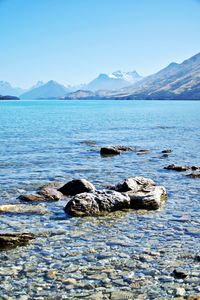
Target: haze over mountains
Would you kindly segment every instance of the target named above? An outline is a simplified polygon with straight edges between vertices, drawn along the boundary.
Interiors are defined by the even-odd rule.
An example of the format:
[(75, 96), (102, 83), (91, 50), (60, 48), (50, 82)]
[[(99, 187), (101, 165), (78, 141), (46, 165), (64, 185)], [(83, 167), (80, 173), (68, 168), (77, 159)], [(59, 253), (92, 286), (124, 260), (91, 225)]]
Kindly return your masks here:
[(64, 86), (52, 80), (46, 83), (40, 81), (34, 86), (28, 90), (25, 91), (19, 88), (13, 88), (8, 82), (0, 81), (0, 95), (7, 95), (20, 96), (21, 99), (50, 99), (54, 98), (67, 99), (186, 99), (190, 100), (195, 99), (200, 100), (200, 52), (194, 56), (186, 60), (182, 64), (172, 63), (165, 68), (154, 74), (143, 78), (135, 71), (129, 72), (116, 71), (111, 74), (101, 74), (96, 78), (87, 84), (76, 86)]

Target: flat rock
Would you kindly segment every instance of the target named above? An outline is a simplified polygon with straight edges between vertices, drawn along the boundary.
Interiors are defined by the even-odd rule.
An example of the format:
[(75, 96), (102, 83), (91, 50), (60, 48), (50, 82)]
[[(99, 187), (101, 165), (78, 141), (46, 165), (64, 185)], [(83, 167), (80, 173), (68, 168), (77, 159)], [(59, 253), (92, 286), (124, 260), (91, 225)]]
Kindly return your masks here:
[(133, 148), (126, 146), (110, 146), (106, 147), (102, 147), (100, 150), (100, 154), (104, 156), (105, 154), (105, 156), (108, 155), (118, 155), (124, 152), (128, 152), (133, 151)]
[(182, 165), (184, 166), (173, 164), (171, 164), (166, 167), (164, 167), (164, 169), (171, 170), (179, 171), (179, 172), (183, 171), (192, 170), (200, 170), (200, 167), (198, 166), (194, 166)]
[(131, 191), (136, 192), (140, 191), (149, 186), (155, 186), (155, 182), (152, 180), (151, 179), (139, 176), (135, 176), (137, 177), (130, 177), (126, 179), (121, 183), (119, 183), (115, 186), (110, 188), (112, 189), (119, 192), (126, 192)]
[(166, 167), (164, 167), (164, 169), (171, 170), (180, 171), (178, 172), (190, 170), (190, 166), (185, 166), (187, 165), (182, 166), (174, 164), (171, 164)]
[(185, 175), (192, 178), (200, 178), (200, 171), (196, 171), (198, 172), (192, 172), (192, 173)]
[(160, 208), (165, 201), (166, 201), (167, 197), (166, 189), (162, 186), (150, 186), (140, 191), (136, 192), (132, 191), (127, 192), (130, 198), (130, 208), (135, 209), (155, 210)]
[(88, 181), (84, 179), (76, 179), (78, 180), (73, 180), (67, 183), (58, 190), (60, 192), (64, 195), (69, 196), (67, 195), (73, 196), (82, 193), (86, 192), (90, 192), (95, 191), (95, 188), (93, 184)]
[(31, 233), (0, 233), (0, 250), (6, 250), (4, 249), (14, 248), (18, 246), (23, 246), (27, 244), (31, 241), (35, 239), (35, 235)]
[(9, 204), (7, 205), (0, 205), (0, 213), (14, 213), (31, 214), (47, 214), (48, 212), (48, 210), (44, 204), (34, 205), (16, 204)]
[(23, 194), (25, 195), (20, 195), (18, 198), (19, 200), (27, 202), (42, 202), (46, 200), (47, 199), (43, 196), (35, 194)]
[(84, 193), (74, 196), (67, 204), (65, 208), (65, 212), (72, 216), (80, 217), (81, 216), (96, 216), (115, 211), (124, 209), (129, 208), (130, 204), (130, 199), (128, 195), (120, 193), (115, 191), (107, 190), (103, 190), (101, 191), (96, 191), (88, 193)]
[(63, 196), (63, 194), (59, 191), (53, 188), (49, 187), (44, 187), (38, 191), (38, 194), (45, 198), (45, 200), (50, 201), (56, 201), (60, 200)]

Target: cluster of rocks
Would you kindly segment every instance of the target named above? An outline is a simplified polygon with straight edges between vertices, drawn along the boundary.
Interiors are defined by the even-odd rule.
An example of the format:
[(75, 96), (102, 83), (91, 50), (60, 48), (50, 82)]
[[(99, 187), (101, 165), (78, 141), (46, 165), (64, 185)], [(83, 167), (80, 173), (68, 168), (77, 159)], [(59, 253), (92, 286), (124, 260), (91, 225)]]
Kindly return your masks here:
[[(152, 152), (148, 149), (139, 149), (139, 147), (121, 146), (108, 146), (100, 148), (100, 152), (101, 156), (107, 156), (120, 155), (121, 153), (130, 152), (134, 152), (138, 155), (146, 155), (151, 153)], [(169, 156), (172, 152), (172, 150), (170, 149), (166, 149), (161, 151), (162, 156), (161, 154), (160, 158), (165, 158)]]
[[(22, 195), (18, 198), (24, 202), (32, 202), (57, 201), (65, 196), (72, 197), (68, 202), (64, 209), (67, 214), (77, 217), (90, 216), (97, 216), (124, 209), (137, 209), (154, 210), (160, 208), (163, 203), (165, 202), (167, 193), (163, 186), (157, 186), (153, 180), (143, 177), (131, 177), (126, 179), (121, 183), (103, 190), (97, 190), (92, 183), (84, 179), (73, 180), (61, 186), (60, 185), (52, 184), (46, 185), (40, 188), (37, 193), (28, 195)], [(44, 204), (9, 204), (7, 205), (0, 205), (0, 213), (29, 213), (44, 214), (49, 212)], [(23, 245), (34, 238), (33, 234), (21, 233), (6, 233), (1, 234), (0, 243), (0, 248)]]
[[(65, 208), (65, 212), (72, 216), (95, 216), (102, 215), (119, 210), (126, 209), (137, 209), (154, 210), (160, 208), (163, 203), (165, 202), (167, 194), (165, 188), (162, 186), (156, 186), (155, 182), (150, 179), (142, 177), (131, 177), (118, 184), (117, 185), (104, 190), (95, 190), (94, 186), (90, 183), (88, 181), (85, 187), (82, 182), (82, 190), (69, 200)], [(80, 183), (83, 180), (73, 180), (73, 186), (77, 183), (80, 187)], [(90, 191), (88, 189), (90, 185)]]

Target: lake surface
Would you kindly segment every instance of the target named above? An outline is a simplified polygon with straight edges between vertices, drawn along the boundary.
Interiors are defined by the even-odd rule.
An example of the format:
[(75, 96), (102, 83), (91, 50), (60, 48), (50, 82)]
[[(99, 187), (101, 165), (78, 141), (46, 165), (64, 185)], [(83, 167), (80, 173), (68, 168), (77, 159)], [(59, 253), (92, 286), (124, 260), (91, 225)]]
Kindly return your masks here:
[[(154, 212), (134, 211), (120, 212), (103, 217), (71, 218), (64, 213), (65, 200), (54, 203), (45, 203), (49, 210), (48, 215), (32, 215), (0, 214), (1, 232), (23, 231), (41, 234), (34, 243), (26, 247), (0, 252), (0, 276), (1, 282), (0, 299), (121, 299), (139, 299), (172, 299), (179, 287), (184, 288), (186, 295), (200, 293), (200, 264), (194, 259), (200, 248), (200, 189), (199, 180), (187, 177), (185, 172), (168, 171), (162, 168), (172, 163), (194, 165), (200, 165), (200, 102), (186, 101), (105, 101), (0, 101), (0, 204), (19, 203), (18, 196), (25, 192), (32, 192), (43, 184), (53, 181), (65, 182), (77, 178), (85, 178), (92, 182), (98, 189), (110, 184), (115, 184), (130, 176), (145, 176), (166, 187), (168, 194), (166, 205), (160, 210)], [(150, 154), (139, 156), (134, 153), (125, 153), (119, 156), (104, 158), (99, 155), (99, 147), (108, 145), (129, 145), (151, 150)], [(188, 277), (183, 280), (174, 279), (171, 274), (175, 268), (181, 268), (188, 272)], [(162, 149), (173, 149), (172, 154), (167, 158), (161, 158)], [(86, 141), (95, 141), (92, 145)], [(55, 275), (49, 276), (50, 271)]]

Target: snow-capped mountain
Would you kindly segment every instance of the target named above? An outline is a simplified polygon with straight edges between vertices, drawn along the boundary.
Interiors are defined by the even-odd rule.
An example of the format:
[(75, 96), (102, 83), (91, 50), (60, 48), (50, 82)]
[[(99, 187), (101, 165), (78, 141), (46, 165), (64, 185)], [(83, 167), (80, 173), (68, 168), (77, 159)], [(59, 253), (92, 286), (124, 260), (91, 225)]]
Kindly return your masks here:
[(96, 78), (89, 83), (83, 86), (82, 89), (94, 91), (101, 90), (114, 90), (122, 88), (132, 84), (138, 81), (143, 78), (135, 71), (129, 72), (123, 72), (119, 70), (109, 74), (101, 74)]

